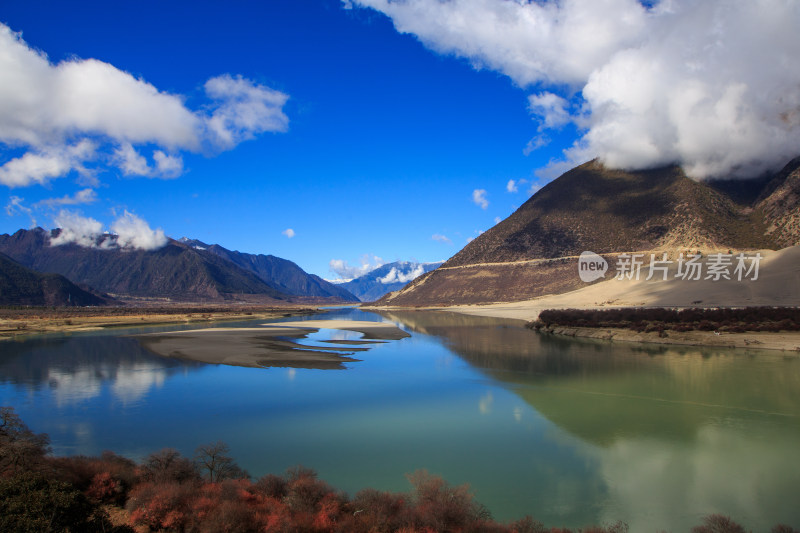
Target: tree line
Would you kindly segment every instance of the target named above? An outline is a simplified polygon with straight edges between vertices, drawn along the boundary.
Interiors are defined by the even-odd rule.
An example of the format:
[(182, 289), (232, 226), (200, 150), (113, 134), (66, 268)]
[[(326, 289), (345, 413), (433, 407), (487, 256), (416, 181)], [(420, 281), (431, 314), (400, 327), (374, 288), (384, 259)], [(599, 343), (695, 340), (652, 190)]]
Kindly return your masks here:
[(557, 327), (619, 328), (645, 332), (670, 330), (679, 332), (694, 331), (712, 331), (736, 333), (755, 332), (800, 331), (800, 308), (788, 307), (703, 308), (657, 308), (637, 307), (635, 308), (601, 309), (554, 309), (541, 311), (537, 320), (530, 322), (527, 326), (537, 330)]

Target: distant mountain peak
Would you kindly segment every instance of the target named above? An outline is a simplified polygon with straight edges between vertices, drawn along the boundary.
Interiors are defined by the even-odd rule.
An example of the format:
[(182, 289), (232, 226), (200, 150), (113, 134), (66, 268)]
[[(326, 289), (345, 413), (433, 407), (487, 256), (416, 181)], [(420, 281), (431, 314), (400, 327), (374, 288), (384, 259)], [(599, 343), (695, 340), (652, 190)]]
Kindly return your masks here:
[(375, 301), (390, 292), (398, 290), (414, 279), (438, 267), (442, 263), (421, 263), (413, 261), (397, 261), (382, 265), (359, 277), (345, 282), (341, 285), (364, 301)]

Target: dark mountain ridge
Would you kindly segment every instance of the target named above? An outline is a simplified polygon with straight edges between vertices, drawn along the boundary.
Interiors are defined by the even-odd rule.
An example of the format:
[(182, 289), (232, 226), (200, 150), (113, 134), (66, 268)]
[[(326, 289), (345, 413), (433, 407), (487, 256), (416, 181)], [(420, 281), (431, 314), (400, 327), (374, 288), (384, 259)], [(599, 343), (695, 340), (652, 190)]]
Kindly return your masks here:
[(358, 302), (358, 298), (346, 289), (328, 282), (316, 275), (306, 273), (294, 262), (271, 255), (252, 254), (229, 250), (217, 244), (209, 245), (198, 240), (182, 238), (181, 242), (196, 249), (207, 251), (232, 263), (254, 274), (260, 279), (277, 290), (288, 295), (321, 299), (328, 299), (339, 302)]
[(0, 305), (41, 306), (101, 306), (111, 303), (111, 299), (95, 294), (76, 285), (63, 276), (56, 274), (41, 274), (25, 267), (4, 254), (0, 253)]

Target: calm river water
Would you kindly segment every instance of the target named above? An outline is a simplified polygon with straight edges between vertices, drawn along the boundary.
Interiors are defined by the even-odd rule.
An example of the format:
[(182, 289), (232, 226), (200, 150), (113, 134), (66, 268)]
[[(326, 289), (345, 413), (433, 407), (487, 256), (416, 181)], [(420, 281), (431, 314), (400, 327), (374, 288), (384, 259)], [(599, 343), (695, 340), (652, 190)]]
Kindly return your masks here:
[[(32, 430), (50, 434), (54, 454), (97, 454), (108, 449), (137, 460), (164, 447), (175, 447), (190, 458), (198, 445), (224, 439), (238, 463), (256, 477), (300, 464), (315, 469), (322, 479), (352, 494), (366, 486), (401, 492), (410, 488), (403, 474), (424, 468), (454, 484), (469, 483), (476, 496), (500, 521), (530, 515), (550, 526), (580, 526), (625, 520), (633, 531), (686, 531), (708, 513), (724, 513), (758, 532), (781, 521), (800, 528), (800, 358), (779, 352), (657, 347), (565, 339), (539, 335), (514, 322), (436, 312), (371, 313), (345, 308), (312, 318), (342, 318), (395, 322), (412, 337), (379, 344), (339, 370), (278, 368), (260, 369), (205, 365), (151, 355), (125, 334), (144, 330), (127, 330), (66, 336), (50, 336), (0, 344), (0, 405), (12, 405)], [(324, 329), (316, 338), (331, 337)]]

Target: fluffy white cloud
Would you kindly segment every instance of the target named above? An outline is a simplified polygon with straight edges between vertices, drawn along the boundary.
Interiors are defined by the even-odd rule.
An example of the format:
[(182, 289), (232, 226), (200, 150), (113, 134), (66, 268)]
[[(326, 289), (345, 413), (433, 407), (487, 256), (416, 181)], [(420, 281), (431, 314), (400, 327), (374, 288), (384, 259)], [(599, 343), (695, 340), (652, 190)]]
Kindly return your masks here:
[(408, 264), (409, 269), (405, 272), (395, 267), (392, 267), (387, 275), (378, 279), (377, 281), (383, 284), (395, 283), (399, 282), (402, 283), (406, 283), (420, 276), (424, 273), (424, 268), (422, 264), (416, 263), (418, 264)]
[(111, 226), (111, 231), (117, 235), (116, 244), (121, 248), (126, 248), (144, 250), (154, 250), (162, 247), (167, 244), (167, 239), (164, 233), (160, 228), (156, 230), (151, 229), (147, 222), (141, 218), (126, 210), (123, 215), (115, 220)]
[(527, 153), (549, 142), (545, 132), (573, 122), (582, 136), (551, 169), (559, 171), (596, 156), (611, 167), (639, 168), (678, 163), (693, 177), (747, 176), (780, 166), (797, 154), (800, 131), (800, 40), (796, 36), (800, 21), (800, 3), (783, 0), (665, 0), (643, 3), (637, 0), (565, 0), (557, 1), (493, 0), (352, 0), (355, 5), (374, 8), (390, 16), (399, 32), (414, 34), (432, 50), (469, 59), (476, 68), (488, 68), (507, 74), (517, 85), (538, 89), (529, 99), (530, 109), (541, 126), (526, 148)]
[[(101, 167), (116, 166), (125, 175), (171, 178), (183, 173), (183, 162), (178, 152), (184, 150), (195, 152), (227, 150), (261, 133), (287, 131), (288, 119), (281, 109), (289, 96), (243, 78), (224, 75), (209, 79), (203, 87), (210, 102), (197, 111), (187, 109), (182, 96), (167, 93), (107, 63), (93, 59), (73, 59), (52, 65), (44, 53), (34, 50), (6, 25), (0, 25), (0, 144), (26, 150), (20, 157), (6, 161), (0, 160), (0, 183), (11, 187), (41, 184), (75, 170), (83, 172), (82, 163), (92, 161)], [(152, 166), (133, 146), (153, 144)]]
[(99, 247), (98, 240), (103, 231), (103, 225), (98, 221), (89, 217), (84, 217), (76, 213), (66, 210), (62, 210), (54, 220), (55, 224), (62, 231), (55, 237), (51, 238), (50, 242), (51, 246), (57, 246), (72, 243), (84, 247)]
[(332, 259), (329, 263), (329, 270), (337, 275), (342, 279), (349, 281), (365, 274), (385, 264), (382, 258), (373, 255), (365, 254), (360, 259), (360, 265), (357, 266), (349, 265), (346, 260), (336, 259)]
[(288, 228), (282, 232), (281, 233), (290, 239), (292, 238), (296, 235), (295, 231), (292, 228)]
[(450, 239), (444, 235), (440, 234), (433, 234), (431, 238), (432, 240), (446, 244), (452, 244), (452, 243), (451, 239)]
[(489, 207), (489, 203), (486, 197), (487, 193), (486, 189), (475, 189), (472, 194), (472, 199), (474, 203), (480, 207), (485, 210)]
[(83, 173), (87, 172), (82, 163), (95, 157), (95, 144), (91, 141), (85, 139), (73, 145), (53, 146), (36, 151), (30, 151), (8, 161), (0, 167), (0, 183), (10, 187), (25, 186), (33, 183), (44, 184), (73, 170)]
[(168, 241), (162, 229), (152, 230), (146, 221), (132, 213), (126, 211), (112, 223), (110, 235), (103, 231), (103, 224), (93, 218), (81, 216), (77, 213), (66, 210), (61, 210), (54, 220), (55, 225), (60, 229), (60, 233), (49, 240), (52, 247), (70, 243), (85, 247), (110, 249), (114, 248), (148, 250), (161, 249)]
[(288, 118), (281, 109), (288, 99), (287, 95), (262, 85), (258, 85), (241, 77), (234, 77), (223, 75), (208, 80), (205, 85), (206, 94), (216, 102), (217, 106), (206, 121), (214, 143), (223, 148), (230, 148), (245, 140), (252, 139), (256, 134), (268, 131), (279, 132), (288, 130)]

